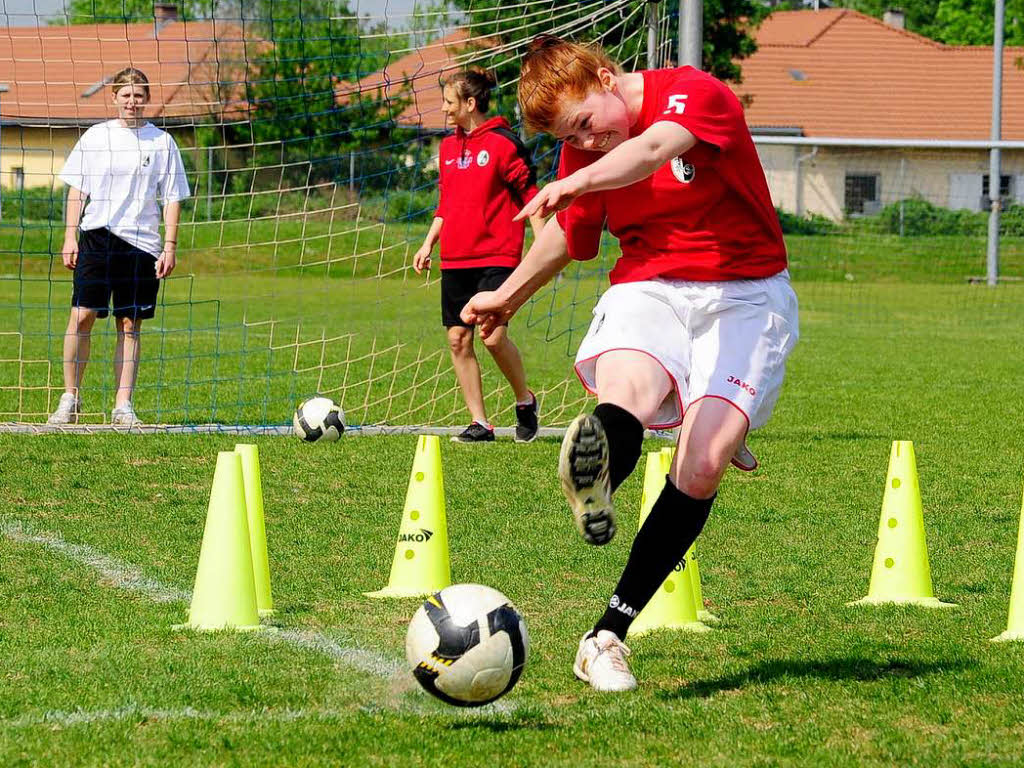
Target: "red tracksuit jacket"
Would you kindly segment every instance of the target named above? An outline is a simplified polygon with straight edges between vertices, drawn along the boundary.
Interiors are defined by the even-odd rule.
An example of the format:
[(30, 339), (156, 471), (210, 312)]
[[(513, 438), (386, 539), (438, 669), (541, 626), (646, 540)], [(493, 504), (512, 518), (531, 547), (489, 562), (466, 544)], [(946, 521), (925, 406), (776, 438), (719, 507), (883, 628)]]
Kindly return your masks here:
[(500, 266), (515, 268), (521, 260), (526, 221), (513, 222), (512, 218), (537, 193), (535, 173), (528, 151), (503, 117), (494, 117), (467, 134), (460, 128), (441, 142), (439, 156), (439, 204), (434, 216), (444, 219), (440, 240), (441, 269)]

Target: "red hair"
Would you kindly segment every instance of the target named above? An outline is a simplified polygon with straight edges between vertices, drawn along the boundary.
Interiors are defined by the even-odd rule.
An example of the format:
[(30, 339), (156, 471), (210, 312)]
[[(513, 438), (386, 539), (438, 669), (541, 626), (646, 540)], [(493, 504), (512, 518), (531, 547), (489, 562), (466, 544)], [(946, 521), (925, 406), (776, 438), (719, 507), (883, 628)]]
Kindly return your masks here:
[(525, 123), (530, 130), (536, 132), (551, 132), (566, 100), (583, 100), (591, 93), (601, 89), (598, 70), (605, 67), (617, 75), (622, 73), (621, 67), (615, 62), (597, 45), (583, 45), (572, 43), (551, 35), (544, 34), (536, 37), (531, 43), (522, 63), (518, 92), (518, 99)]

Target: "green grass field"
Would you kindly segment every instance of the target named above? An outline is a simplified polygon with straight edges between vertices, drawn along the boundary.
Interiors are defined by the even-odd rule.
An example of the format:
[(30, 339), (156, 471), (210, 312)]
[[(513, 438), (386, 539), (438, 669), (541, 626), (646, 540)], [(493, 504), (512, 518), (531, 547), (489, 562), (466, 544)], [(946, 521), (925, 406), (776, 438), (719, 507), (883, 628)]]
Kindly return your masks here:
[[(956, 282), (915, 285), (854, 281), (800, 283), (803, 330), (774, 419), (751, 440), (763, 467), (749, 476), (730, 470), (699, 546), (705, 600), (723, 621), (709, 634), (659, 633), (630, 642), (640, 690), (619, 696), (598, 695), (572, 678), (571, 665), (579, 635), (597, 618), (624, 562), (638, 518), (640, 471), (619, 490), (620, 534), (607, 548), (588, 548), (575, 534), (555, 479), (557, 441), (475, 447), (442, 443), (453, 577), (502, 589), (524, 613), (531, 633), (531, 659), (519, 684), (498, 706), (471, 713), (450, 708), (420, 692), (403, 665), (404, 632), (417, 600), (373, 601), (361, 595), (386, 583), (415, 444), (414, 437), (347, 437), (334, 445), (310, 446), (288, 438), (256, 438), (261, 453), (271, 571), (280, 633), (260, 635), (180, 633), (197, 561), (216, 452), (231, 449), (237, 438), (212, 435), (0, 435), (0, 765), (678, 765), (1019, 765), (1024, 733), (1024, 645), (988, 642), (1005, 628), (1022, 490), (1021, 290), (1012, 284), (993, 291)], [(844, 606), (867, 592), (890, 442), (912, 439), (917, 455), (935, 595), (960, 605), (954, 610)]]
[[(453, 376), (439, 316), (440, 289), (436, 270), (429, 280), (411, 272), (411, 255), (422, 239), (425, 226), (319, 215), (186, 224), (180, 234), (180, 267), (163, 288), (156, 317), (143, 327), (143, 360), (134, 404), (148, 423), (286, 425), (297, 402), (316, 392), (330, 395), (343, 404), (350, 424), (464, 424), (468, 418)], [(1019, 278), (1024, 277), (1024, 239), (1005, 237), (1001, 245), (1001, 273), (1012, 280), (994, 291), (966, 282), (968, 277), (984, 274), (985, 242), (977, 237), (904, 238), (850, 233), (831, 236), (787, 237), (793, 275), (805, 317), (821, 314), (842, 325), (869, 323), (882, 340), (923, 318), (935, 317), (961, 328), (985, 328), (990, 320), (1024, 322)], [(60, 263), (58, 231), (48, 221), (0, 226), (0, 421), (44, 422), (62, 392), (61, 351), (71, 289), (70, 275)], [(565, 424), (582, 406), (581, 392), (569, 367), (618, 252), (609, 240), (601, 259), (569, 267), (564, 280), (544, 288), (513, 322), (513, 335), (523, 351), (533, 388), (541, 393), (548, 424)], [(113, 325), (99, 322), (82, 394), (90, 423), (106, 422), (112, 402)], [(510, 391), (490, 361), (483, 364), (489, 416), (498, 424), (513, 420)]]

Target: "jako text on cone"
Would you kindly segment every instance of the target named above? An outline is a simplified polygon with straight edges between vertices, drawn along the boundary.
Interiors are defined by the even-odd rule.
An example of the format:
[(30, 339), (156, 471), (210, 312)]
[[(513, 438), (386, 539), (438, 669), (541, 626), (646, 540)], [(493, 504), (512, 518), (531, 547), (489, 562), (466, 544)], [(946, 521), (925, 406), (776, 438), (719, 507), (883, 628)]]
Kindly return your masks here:
[(451, 583), (447, 529), (439, 439), (436, 435), (425, 435), (419, 437), (404, 506), (403, 514), (388, 583), (384, 589), (366, 594), (371, 597), (409, 597), (429, 595), (446, 587)]

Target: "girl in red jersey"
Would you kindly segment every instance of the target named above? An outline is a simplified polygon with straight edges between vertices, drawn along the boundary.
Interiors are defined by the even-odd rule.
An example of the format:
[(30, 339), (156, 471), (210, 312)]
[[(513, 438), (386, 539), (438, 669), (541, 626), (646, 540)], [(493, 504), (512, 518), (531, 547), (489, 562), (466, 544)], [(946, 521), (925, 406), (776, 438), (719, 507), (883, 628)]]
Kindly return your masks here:
[(480, 324), (483, 335), (509, 318), (535, 291), (573, 259), (595, 258), (604, 226), (618, 238), (622, 253), (610, 275), (611, 286), (595, 307), (593, 322), (576, 358), (576, 373), (599, 402), (593, 413), (581, 415), (567, 429), (559, 461), (559, 476), (582, 535), (592, 544), (606, 544), (615, 532), (611, 494), (632, 472), (641, 454), (644, 427), (681, 427), (671, 475), (632, 546), (628, 561), (603, 616), (580, 642), (573, 672), (598, 690), (619, 691), (636, 687), (623, 641), (631, 623), (702, 531), (729, 461), (743, 469), (754, 470), (757, 462), (744, 445), (747, 432), (766, 423), (780, 391), (786, 359), (797, 339), (797, 302), (789, 282), (785, 246), (760, 163), (738, 100), (722, 82), (691, 67), (626, 73), (600, 51), (543, 35), (534, 41), (522, 65), (519, 99), (527, 125), (563, 139), (558, 180), (544, 187), (519, 216), (557, 212), (517, 269), (499, 289), (472, 297), (463, 312), (463, 320)]
[[(442, 140), (439, 155), (439, 206), (424, 242), (413, 258), (417, 274), (430, 267), (432, 247), (441, 239), (442, 322), (445, 327), (457, 379), (473, 421), (455, 440), (469, 443), (494, 441), (494, 432), (486, 417), (479, 366), (473, 349), (473, 326), (459, 318), (466, 301), (478, 291), (497, 289), (521, 261), (525, 224), (514, 219), (519, 209), (537, 193), (529, 152), (503, 117), (487, 118), (490, 93), (496, 82), (489, 73), (471, 70), (453, 75), (444, 86), (442, 111), (456, 126), (455, 134)], [(516, 442), (530, 442), (536, 437), (538, 428), (537, 401), (528, 386), (520, 353), (502, 325), (491, 330), (483, 342), (513, 390), (516, 400)], [(538, 214), (530, 218), (536, 236), (543, 226), (543, 219)]]

